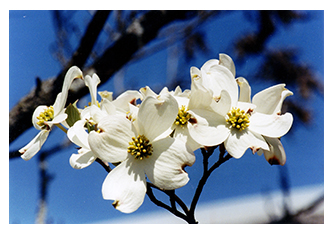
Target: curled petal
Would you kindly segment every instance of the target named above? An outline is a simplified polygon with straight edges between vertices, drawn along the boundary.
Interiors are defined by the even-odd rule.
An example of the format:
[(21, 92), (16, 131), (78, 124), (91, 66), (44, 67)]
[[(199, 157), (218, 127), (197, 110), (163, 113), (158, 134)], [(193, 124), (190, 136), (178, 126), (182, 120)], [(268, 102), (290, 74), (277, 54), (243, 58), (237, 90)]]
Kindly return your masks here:
[(97, 105), (97, 87), (100, 82), (100, 78), (94, 73), (92, 77), (90, 75), (86, 75), (84, 79), (85, 84), (89, 89), (89, 90), (91, 97), (91, 104), (93, 105)]
[(242, 131), (231, 129), (231, 133), (224, 143), (225, 147), (229, 154), (235, 158), (241, 158), (245, 152), (248, 148), (251, 148), (253, 152), (254, 153), (261, 148), (262, 149), (269, 150), (269, 148), (264, 138), (260, 135), (252, 132), (246, 129)]
[(138, 99), (142, 99), (142, 94), (141, 96), (140, 92), (133, 90), (128, 90), (117, 97), (112, 103), (117, 109), (124, 110), (125, 112), (129, 111), (129, 104), (136, 105), (136, 100)]
[[(191, 79), (192, 77), (192, 83), (194, 78), (195, 79), (201, 77), (202, 74), (201, 73), (200, 69), (199, 69), (196, 67), (192, 66), (190, 69)], [(192, 88), (191, 89), (192, 91)]]
[(218, 114), (214, 112), (202, 109), (198, 110), (193, 110), (189, 111), (193, 119), (188, 125), (188, 129), (191, 136), (195, 141), (201, 145), (206, 146), (214, 146), (219, 144), (223, 142), (228, 136), (230, 132), (228, 128), (226, 127), (226, 123), (225, 118)]
[(274, 165), (281, 165), (283, 166), (286, 162), (286, 155), (285, 151), (281, 142), (278, 138), (274, 138), (264, 137), (268, 144), (270, 149), (269, 151), (267, 150), (263, 150), (265, 158), (269, 164)]
[(75, 169), (82, 169), (92, 164), (96, 159), (96, 157), (94, 157), (93, 153), (90, 149), (86, 149), (82, 148), (78, 151), (78, 154), (72, 154), (69, 161), (71, 166)]
[(277, 105), (274, 111), (273, 110), (273, 114), (277, 114), (279, 115), (281, 114), (281, 110), (283, 102), (285, 99), (287, 97), (294, 94), (292, 93), (294, 92), (289, 91), (291, 90), (285, 89), (282, 92), (281, 97), (278, 104)]
[(41, 130), (42, 129), (40, 125), (37, 124), (37, 123), (39, 120), (37, 118), (40, 114), (41, 113), (45, 111), (48, 107), (49, 106), (41, 105), (37, 107), (34, 111), (34, 112), (32, 116), (32, 121), (33, 125), (37, 130)]
[(143, 169), (140, 164), (132, 164), (136, 161), (140, 161), (133, 158), (130, 158), (123, 162), (111, 171), (107, 176), (103, 183), (102, 188), (102, 194), (104, 199), (109, 200), (114, 200), (113, 205), (116, 209), (122, 212), (127, 213), (131, 213), (138, 209), (142, 203), (143, 203), (146, 191), (146, 184), (145, 175)]
[(273, 86), (266, 89), (260, 92), (258, 92), (253, 98), (251, 102), (257, 106), (256, 111), (261, 113), (268, 114), (280, 114), (281, 110), (281, 107), (282, 103), (286, 97), (293, 94), (293, 93), (285, 88), (285, 84), (280, 84)]
[(178, 188), (183, 186), (189, 181), (188, 174), (184, 170), (185, 166), (191, 166), (195, 161), (195, 157), (192, 151), (187, 148), (186, 144), (182, 140), (168, 137), (167, 138), (161, 139), (152, 143), (154, 148), (152, 156), (144, 160), (144, 170), (149, 180), (156, 186), (162, 189), (166, 190), (170, 190)]
[(76, 122), (75, 123), (72, 127), (68, 129), (67, 133), (67, 137), (68, 137), (70, 141), (77, 145), (86, 149), (89, 149), (88, 138), (88, 133), (85, 131), (84, 126), (86, 121), (84, 120), (80, 120)]
[(98, 93), (102, 99), (102, 101), (105, 100), (112, 101), (113, 99), (113, 92), (105, 91), (99, 91)]
[(72, 66), (67, 72), (65, 76), (63, 85), (61, 93), (59, 93), (55, 102), (53, 106), (54, 106), (54, 112), (55, 116), (63, 109), (66, 103), (69, 89), (74, 79), (79, 78), (83, 78), (82, 71), (76, 66)]
[(28, 144), (19, 150), (19, 151), (22, 155), (21, 154), (22, 159), (27, 160), (29, 160), (39, 151), (46, 140), (49, 134), (49, 131), (47, 130), (41, 130)]
[(229, 94), (232, 102), (232, 106), (236, 106), (238, 99), (238, 87), (235, 79), (231, 72), (226, 67), (218, 65), (213, 65), (209, 71), (210, 77), (211, 77), (209, 83), (211, 83), (203, 86), (205, 86), (213, 91), (213, 96), (219, 98), (220, 94), (222, 90), (226, 90)]
[(206, 74), (209, 73), (210, 68), (215, 65), (218, 65), (219, 64), (219, 60), (215, 59), (211, 59), (209, 60), (203, 64), (201, 68), (200, 69), (202, 72)]
[(62, 122), (66, 120), (68, 116), (66, 113), (61, 113), (56, 116), (54, 117), (55, 118), (51, 121), (44, 122), (50, 126), (54, 124), (57, 124)]
[(217, 102), (211, 104), (212, 109), (217, 113), (221, 115), (223, 117), (225, 117), (229, 111), (232, 107), (232, 103), (231, 98), (228, 92), (224, 90), (222, 90), (220, 96), (220, 100)]
[(254, 113), (250, 118), (250, 123), (249, 128), (253, 131), (264, 136), (275, 138), (276, 138), (280, 137), (284, 135), (288, 132), (292, 125), (293, 120), (293, 116), (289, 113), (287, 113), (283, 115), (270, 115), (259, 113)]
[(152, 90), (151, 89), (149, 86), (147, 86), (142, 88), (141, 87), (140, 91), (142, 95), (143, 99), (144, 99), (148, 96), (158, 97), (157, 96), (157, 94)]
[(224, 54), (219, 54), (219, 64), (223, 66), (224, 66), (230, 70), (234, 77), (235, 77), (236, 71), (234, 63), (232, 59), (229, 55), (222, 53)]
[(238, 101), (243, 102), (247, 102), (251, 103), (251, 88), (248, 82), (245, 78), (241, 77), (238, 77), (236, 80), (238, 85), (239, 85), (240, 90), (239, 94), (239, 98)]

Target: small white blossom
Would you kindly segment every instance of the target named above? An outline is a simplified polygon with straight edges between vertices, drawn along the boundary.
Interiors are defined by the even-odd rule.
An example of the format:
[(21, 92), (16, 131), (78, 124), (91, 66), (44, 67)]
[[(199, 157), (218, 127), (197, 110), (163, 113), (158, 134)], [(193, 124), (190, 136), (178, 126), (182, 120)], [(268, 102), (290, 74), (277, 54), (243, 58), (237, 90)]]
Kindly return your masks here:
[(32, 141), (18, 151), (22, 154), (21, 157), (25, 160), (29, 160), (39, 151), (46, 140), (53, 125), (58, 124), (65, 121), (67, 115), (64, 111), (64, 107), (66, 103), (69, 89), (72, 82), (75, 78), (82, 78), (82, 74), (81, 70), (77, 67), (73, 66), (66, 73), (63, 85), (62, 90), (57, 96), (55, 103), (51, 106), (47, 106), (43, 105), (37, 107), (34, 112), (32, 117), (32, 121), (33, 125), (36, 129), (40, 131)]

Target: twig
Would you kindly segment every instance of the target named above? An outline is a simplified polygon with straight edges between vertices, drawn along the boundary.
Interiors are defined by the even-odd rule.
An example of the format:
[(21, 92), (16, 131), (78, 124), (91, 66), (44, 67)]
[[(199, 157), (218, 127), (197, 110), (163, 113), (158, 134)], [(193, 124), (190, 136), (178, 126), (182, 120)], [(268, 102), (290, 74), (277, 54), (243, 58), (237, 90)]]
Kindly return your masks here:
[(95, 161), (101, 165), (108, 173), (112, 171), (110, 170), (112, 170), (110, 166), (103, 162), (101, 159), (97, 158), (96, 159)]
[[(180, 212), (174, 207), (173, 206), (171, 207), (160, 201), (154, 196), (152, 189), (153, 187), (158, 189), (157, 187), (148, 182), (147, 183), (147, 195), (154, 204), (163, 208), (167, 210), (176, 216), (183, 219), (189, 223), (193, 223), (194, 222), (190, 221), (188, 216), (187, 215)], [(166, 193), (168, 191), (165, 191), (161, 190), (161, 191)], [(167, 196), (168, 194), (170, 198), (170, 196), (168, 193)]]
[[(216, 169), (222, 164), (231, 158), (233, 157), (229, 154), (227, 154), (224, 158), (223, 156), (225, 152), (220, 150), (219, 160), (208, 170), (204, 171), (203, 175), (199, 182), (191, 204), (190, 210), (190, 214), (194, 216), (194, 212), (200, 196), (202, 192), (203, 188), (212, 172)], [(208, 164), (204, 162), (206, 162), (211, 154), (211, 153), (206, 152), (206, 155), (203, 151), (204, 163), (204, 164)]]

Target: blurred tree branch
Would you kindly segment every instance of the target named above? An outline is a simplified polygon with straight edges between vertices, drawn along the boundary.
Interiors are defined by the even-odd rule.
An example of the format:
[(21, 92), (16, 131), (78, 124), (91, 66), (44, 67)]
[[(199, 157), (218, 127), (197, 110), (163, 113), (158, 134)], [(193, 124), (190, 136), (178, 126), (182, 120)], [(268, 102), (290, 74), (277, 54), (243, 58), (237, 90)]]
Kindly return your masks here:
[(319, 92), (319, 94), (323, 95), (324, 91), (323, 85), (310, 67), (302, 62), (297, 62), (298, 51), (290, 48), (274, 48), (274, 51), (266, 46), (269, 40), (276, 32), (279, 25), (286, 26), (298, 20), (309, 20), (309, 17), (303, 11), (272, 11), (262, 10), (264, 11), (249, 12), (253, 13), (257, 16), (255, 21), (258, 25), (258, 31), (249, 33), (236, 41), (235, 46), (240, 61), (241, 61), (252, 55), (263, 56), (263, 62), (261, 66), (259, 66), (258, 72), (255, 76), (259, 79), (269, 79), (281, 83), (286, 83), (289, 88), (293, 88), (293, 92), (299, 94), (302, 99), (289, 99), (284, 102), (283, 108), (283, 112), (288, 110), (303, 123), (309, 123), (311, 119), (311, 111), (302, 103), (308, 99), (313, 92)]
[[(9, 114), (9, 141), (12, 142), (26, 130), (32, 126), (31, 119), (34, 110), (39, 104), (51, 105), (60, 91), (62, 86), (64, 75), (71, 66), (76, 65), (81, 68), (85, 74), (97, 73), (101, 79), (101, 83), (105, 82), (117, 71), (128, 62), (137, 51), (156, 37), (160, 29), (165, 26), (174, 21), (179, 20), (189, 19), (197, 16), (199, 12), (195, 11), (149, 11), (138, 18), (135, 18), (126, 30), (91, 66), (84, 68), (85, 63), (90, 54), (98, 36), (102, 29), (109, 14), (109, 11), (97, 11), (90, 23), (84, 35), (76, 52), (73, 54), (71, 59), (57, 77), (42, 81), (37, 78), (37, 85), (29, 94), (22, 98), (16, 106), (12, 108)], [(71, 103), (88, 93), (88, 91), (83, 82), (78, 82), (73, 84), (76, 88), (69, 93), (68, 102)]]

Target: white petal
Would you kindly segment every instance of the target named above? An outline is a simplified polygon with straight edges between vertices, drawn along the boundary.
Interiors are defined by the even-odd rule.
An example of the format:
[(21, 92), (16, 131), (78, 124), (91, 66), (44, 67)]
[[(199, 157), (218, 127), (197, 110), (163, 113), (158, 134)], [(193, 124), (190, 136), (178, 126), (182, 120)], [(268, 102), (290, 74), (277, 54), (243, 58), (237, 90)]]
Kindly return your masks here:
[(192, 110), (188, 112), (192, 115), (193, 121), (187, 124), (190, 134), (193, 139), (198, 143), (204, 146), (214, 146), (219, 144), (223, 142), (228, 136), (230, 131), (226, 126), (226, 122), (224, 117), (214, 112), (209, 111), (207, 110), (199, 109), (197, 110)]
[(176, 87), (174, 92), (171, 92), (169, 93), (173, 93), (174, 96), (179, 97), (190, 98), (191, 90), (187, 89), (183, 91), (182, 90), (180, 87), (181, 86), (178, 86)]
[(112, 103), (114, 102), (112, 102), (107, 99), (103, 99), (105, 100), (102, 100), (101, 105), (101, 110), (106, 113), (110, 115), (115, 114), (116, 112), (116, 106)]
[(84, 126), (86, 121), (84, 120), (80, 120), (76, 122), (75, 123), (72, 127), (68, 129), (67, 133), (67, 137), (68, 137), (70, 141), (77, 145), (86, 149), (90, 149), (88, 142), (88, 134), (85, 130)]
[(83, 148), (78, 151), (78, 154), (72, 154), (69, 161), (71, 166), (75, 169), (82, 169), (92, 164), (96, 159), (94, 156), (92, 151), (88, 149), (83, 149)]
[(175, 120), (177, 116), (178, 112), (178, 104), (176, 100), (169, 94), (164, 94), (157, 97), (148, 96), (142, 103), (139, 109), (138, 114), (138, 119), (139, 133), (145, 135), (151, 142), (157, 137), (164, 133), (170, 129), (170, 133), (165, 134), (167, 135), (171, 133), (171, 127)]
[(35, 109), (33, 114), (32, 117), (32, 121), (33, 125), (37, 130), (41, 130), (42, 129), (41, 126), (40, 127), (37, 123), (39, 120), (37, 118), (40, 114), (40, 113), (44, 112), (44, 110), (48, 108), (48, 106), (42, 105), (39, 106)]
[(280, 140), (278, 138), (274, 138), (264, 137), (268, 144), (270, 149), (269, 151), (265, 150), (263, 150), (265, 158), (271, 165), (281, 165), (283, 166), (286, 162), (286, 156), (285, 151)]
[(258, 92), (253, 98), (251, 102), (257, 106), (256, 111), (261, 113), (268, 114), (278, 114), (274, 112), (277, 111), (281, 112), (280, 111), (283, 100), (289, 95), (293, 95), (290, 91), (285, 89), (285, 84), (280, 84), (273, 86), (266, 89), (260, 92)]
[(156, 186), (162, 189), (166, 190), (170, 190), (178, 188), (183, 186), (189, 181), (188, 174), (184, 171), (184, 167), (193, 165), (195, 161), (195, 157), (192, 151), (187, 148), (185, 143), (179, 139), (169, 138), (171, 137), (167, 137), (152, 143), (153, 149), (153, 154), (148, 158), (143, 160), (145, 164), (144, 165), (145, 172), (149, 180)]
[(146, 182), (144, 172), (140, 166), (141, 165), (134, 161), (141, 161), (136, 159), (128, 159), (122, 163), (112, 170), (107, 176), (103, 183), (102, 188), (102, 194), (104, 199), (109, 200), (114, 200), (113, 205), (116, 209), (122, 212), (127, 213), (131, 213), (138, 209), (142, 203), (143, 203), (146, 191)]
[(201, 145), (194, 140), (191, 136), (187, 127), (188, 126), (182, 127), (175, 125), (174, 126), (174, 132), (173, 137), (176, 138), (180, 139), (186, 143), (189, 148), (193, 151), (194, 151), (202, 147), (204, 146), (202, 145)]
[(235, 70), (235, 66), (233, 61), (231, 57), (226, 54), (222, 54), (224, 53), (220, 54), (219, 55), (219, 64), (223, 66), (224, 66), (230, 70), (234, 77), (235, 77), (236, 72)]
[(229, 136), (224, 143), (226, 149), (231, 156), (235, 158), (241, 158), (245, 152), (248, 148), (251, 148), (254, 154), (260, 148), (267, 150), (269, 149), (269, 148), (264, 138), (260, 135), (252, 132), (246, 129), (242, 131), (232, 129), (230, 134)]
[[(110, 106), (109, 105), (110, 110), (106, 111), (105, 110), (105, 109), (102, 110), (95, 105), (91, 105), (93, 106), (90, 106), (90, 113), (92, 120), (98, 123), (104, 118), (110, 115), (115, 114), (115, 109), (114, 109)], [(109, 112), (111, 113), (108, 113)]]
[(59, 93), (55, 102), (53, 106), (54, 108), (54, 114), (57, 115), (64, 107), (66, 103), (68, 94), (68, 91), (74, 79), (79, 78), (83, 78), (82, 72), (78, 67), (74, 66), (72, 66), (67, 72), (65, 76), (63, 85), (61, 93)]
[(102, 99), (102, 101), (105, 100), (112, 101), (113, 99), (113, 92), (105, 91), (99, 91), (98, 93)]
[(139, 91), (141, 92), (143, 99), (144, 99), (149, 96), (157, 97), (157, 95), (154, 91), (153, 92), (149, 86), (148, 86), (141, 88)]
[(212, 60), (209, 60), (203, 64), (203, 66), (199, 69), (204, 73), (209, 73), (210, 68), (215, 65), (218, 65), (219, 64), (219, 60), (215, 59), (210, 59)]
[(226, 116), (229, 111), (232, 107), (231, 98), (228, 92), (224, 90), (222, 90), (220, 96), (220, 100), (217, 102), (211, 104), (211, 108), (217, 113), (224, 117)]
[(133, 90), (128, 90), (117, 97), (112, 103), (114, 105), (119, 109), (126, 111), (129, 111), (128, 105), (131, 103), (132, 104), (136, 104), (136, 100), (138, 99), (142, 99), (142, 95), (137, 91)]
[(232, 102), (232, 106), (236, 106), (238, 99), (238, 87), (235, 79), (231, 72), (226, 67), (218, 65), (212, 66), (209, 71), (211, 78), (211, 83), (209, 88), (213, 91), (213, 95), (215, 96), (219, 96), (222, 90), (226, 90), (229, 94)]
[(97, 105), (97, 87), (100, 82), (100, 78), (94, 73), (92, 77), (90, 75), (86, 75), (84, 79), (85, 84), (88, 88), (91, 96), (91, 104), (93, 105)]
[(239, 110), (244, 110), (246, 112), (252, 113), (253, 111), (256, 107), (257, 106), (251, 103), (245, 102), (238, 102), (237, 105), (236, 109), (237, 108), (241, 109)]
[(210, 106), (212, 102), (216, 102), (213, 100), (213, 96), (211, 92), (205, 88), (200, 86), (199, 88), (192, 91), (191, 96), (188, 103), (188, 109), (210, 109)]
[(236, 80), (238, 85), (239, 85), (240, 90), (239, 94), (239, 98), (238, 101), (243, 102), (247, 102), (251, 103), (251, 88), (248, 82), (245, 78), (241, 77), (238, 77)]
[(283, 115), (270, 115), (259, 113), (256, 113), (252, 114), (249, 120), (250, 120), (249, 126), (248, 128), (257, 133), (268, 137), (276, 138), (280, 137), (284, 135), (288, 132), (292, 125), (293, 120), (293, 116), (289, 113), (287, 113)]
[(54, 124), (58, 124), (66, 120), (68, 115), (65, 113), (62, 113), (58, 114), (58, 115), (54, 117), (52, 121), (44, 122), (50, 126)]
[(47, 130), (41, 130), (28, 144), (19, 150), (19, 151), (22, 155), (21, 154), (22, 159), (27, 160), (29, 160), (39, 151), (46, 140), (49, 134), (49, 131)]
[(277, 105), (274, 111), (273, 110), (273, 114), (279, 114), (280, 116), (281, 112), (281, 109), (283, 102), (285, 99), (287, 97), (294, 94), (292, 93), (294, 92), (289, 91), (288, 89), (284, 89), (282, 92), (281, 97), (278, 104)]
[[(192, 77), (192, 83), (194, 78), (195, 79), (201, 77), (201, 73), (200, 69), (199, 69), (196, 67), (192, 66), (190, 69), (191, 79)], [(192, 91), (192, 88), (191, 89)]]
[(98, 127), (101, 131), (100, 133), (93, 131), (90, 132), (88, 138), (89, 145), (95, 156), (105, 161), (114, 163), (123, 161), (127, 156), (127, 150), (129, 143), (133, 140), (130, 138), (135, 137), (135, 133), (131, 129), (131, 122), (123, 116), (117, 115), (110, 115), (102, 119), (98, 125)]

